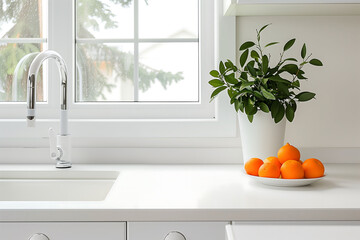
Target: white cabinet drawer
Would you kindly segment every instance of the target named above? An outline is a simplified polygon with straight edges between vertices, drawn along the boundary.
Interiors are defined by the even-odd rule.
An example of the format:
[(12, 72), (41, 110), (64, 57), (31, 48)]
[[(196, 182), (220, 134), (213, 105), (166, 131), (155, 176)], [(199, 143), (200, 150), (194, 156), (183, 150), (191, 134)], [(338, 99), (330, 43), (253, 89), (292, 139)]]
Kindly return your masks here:
[[(129, 240), (164, 240), (166, 237), (166, 240), (184, 240), (182, 239), (191, 240), (225, 240), (225, 222), (129, 222), (128, 227), (129, 235), (128, 233)], [(169, 233), (175, 233), (173, 237), (168, 236)]]
[(126, 240), (126, 224), (122, 222), (88, 222), (84, 223), (80, 222), (37, 222), (31, 223), (16, 222), (12, 223), (0, 223), (0, 240), (27, 240), (36, 233), (43, 233), (51, 240)]
[(227, 225), (226, 230), (227, 240), (261, 240), (265, 239), (274, 240), (302, 240), (306, 239), (311, 240), (338, 240), (342, 239), (351, 240), (360, 240), (360, 222), (356, 221), (332, 222), (334, 221), (326, 222), (296, 222), (285, 222), (253, 223), (236, 223), (232, 225)]

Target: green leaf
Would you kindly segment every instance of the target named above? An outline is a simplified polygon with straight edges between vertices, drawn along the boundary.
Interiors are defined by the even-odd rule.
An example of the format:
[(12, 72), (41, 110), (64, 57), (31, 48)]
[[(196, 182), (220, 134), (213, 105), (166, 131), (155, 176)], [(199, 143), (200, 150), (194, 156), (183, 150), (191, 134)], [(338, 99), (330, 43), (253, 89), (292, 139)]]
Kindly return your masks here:
[(264, 26), (259, 30), (258, 34), (259, 34), (266, 28), (270, 25), (272, 25), (270, 24), (272, 23), (268, 24)]
[(256, 61), (253, 60), (249, 61), (247, 65), (246, 66), (246, 67), (250, 66), (254, 68), (255, 64), (255, 62)]
[(269, 62), (269, 60), (267, 54), (266, 56), (265, 54), (262, 58), (262, 67), (263, 73), (265, 76), (268, 70)]
[(211, 76), (215, 77), (219, 77), (220, 75), (220, 73), (216, 70), (212, 70), (210, 73)]
[(297, 79), (297, 81), (295, 81), (291, 84), (296, 87), (300, 87), (300, 83)]
[(236, 100), (234, 103), (234, 107), (237, 113), (240, 109), (240, 104), (239, 100)]
[(253, 110), (249, 115), (255, 115), (257, 113), (258, 109), (257, 107), (254, 107)]
[(308, 101), (314, 98), (316, 94), (311, 92), (302, 92), (298, 94), (297, 93), (296, 98), (301, 102)]
[(264, 78), (260, 80), (262, 81), (261, 82), (265, 85), (266, 85), (269, 79), (268, 78)]
[(296, 40), (297, 39), (292, 39), (288, 41), (284, 46), (283, 50), (286, 51), (291, 48), (294, 44)]
[(241, 84), (240, 91), (254, 84), (256, 82), (253, 81), (251, 82), (245, 82)]
[(289, 90), (289, 89), (285, 84), (281, 83), (277, 83), (278, 89), (287, 97), (290, 95)]
[(223, 74), (225, 73), (225, 67), (223, 62), (221, 61), (220, 60), (219, 67), (220, 73)]
[(230, 92), (229, 90), (231, 89), (228, 89), (228, 94), (231, 99), (230, 103), (232, 104), (236, 101), (238, 96), (240, 95), (238, 91), (236, 89), (232, 89), (232, 87)]
[(248, 41), (246, 42), (241, 45), (239, 50), (242, 51), (251, 47), (255, 45), (255, 43), (251, 41)]
[(272, 81), (279, 82), (289, 84), (291, 84), (291, 82), (287, 80), (282, 78), (278, 75), (274, 76), (273, 76), (268, 79)]
[(312, 59), (312, 61), (311, 59), (309, 63), (315, 66), (323, 66), (322, 62), (320, 60), (316, 59)]
[(256, 77), (256, 72), (252, 65), (250, 64), (248, 64), (247, 67), (251, 75), (251, 76)]
[(260, 57), (258, 53), (254, 50), (252, 50), (251, 53), (251, 57), (255, 59), (258, 59)]
[(248, 90), (249, 89), (245, 89), (240, 91), (241, 94), (239, 95), (241, 95), (244, 96), (242, 95), (252, 94), (252, 91)]
[(283, 118), (285, 114), (285, 110), (282, 104), (279, 104), (279, 108), (277, 113), (274, 119), (275, 120), (275, 124), (276, 123), (280, 122)]
[(253, 119), (254, 115), (247, 115), (248, 119), (250, 122), (251, 124), (253, 121)]
[[(306, 45), (304, 42), (304, 44), (301, 51), (301, 56), (304, 60), (306, 56)], [(291, 122), (290, 119), (289, 121)]]
[(223, 81), (216, 79), (212, 79), (214, 80), (209, 81), (209, 83), (211, 86), (216, 87), (223, 86), (225, 83)]
[(245, 80), (248, 81), (248, 76), (246, 72), (242, 72), (240, 75), (240, 78)]
[(228, 97), (229, 95), (230, 99), (234, 99), (233, 98), (236, 94), (238, 92), (235, 91), (231, 88), (230, 87), (227, 91), (228, 93)]
[(279, 67), (277, 66), (273, 68), (269, 67), (268, 72), (266, 77), (268, 77), (272, 76), (278, 71)]
[(245, 111), (247, 115), (252, 115), (256, 113), (257, 111), (257, 109), (253, 102), (252, 102), (250, 98), (249, 97), (245, 103)]
[(216, 88), (211, 95), (211, 101), (221, 92), (227, 88), (226, 86), (221, 86), (223, 87)]
[(303, 80), (308, 79), (306, 77), (301, 74), (299, 74), (298, 73), (297, 78)]
[(272, 118), (275, 118), (279, 110), (281, 104), (277, 101), (274, 101), (271, 106), (271, 114)]
[(292, 107), (295, 113), (297, 109), (297, 105), (296, 102), (292, 99), (291, 101), (290, 99), (290, 104)]
[(292, 107), (292, 106), (287, 104), (286, 111), (286, 117), (290, 123), (291, 122), (292, 122), (294, 118), (295, 113), (293, 108)]
[(242, 68), (245, 64), (247, 60), (249, 54), (249, 50), (247, 48), (247, 50), (243, 52), (240, 58), (240, 64)]
[(298, 70), (298, 66), (295, 64), (286, 64), (288, 65), (284, 65), (280, 70), (281, 72), (285, 71), (293, 75), (297, 74), (299, 69)]
[(260, 95), (262, 94), (258, 91), (253, 91), (253, 94), (256, 98), (264, 101), (265, 99), (263, 95)]
[(261, 92), (264, 97), (270, 100), (274, 100), (276, 99), (274, 95), (268, 91), (263, 87), (261, 87)]
[(231, 84), (237, 84), (238, 82), (238, 81), (235, 77), (235, 73), (231, 73), (233, 74), (225, 75), (224, 77), (226, 82), (230, 83)]
[(239, 106), (239, 110), (242, 112), (244, 112), (244, 102), (240, 100), (239, 99), (240, 105)]
[(288, 59), (284, 59), (283, 62), (288, 61), (293, 61), (297, 62), (298, 60), (294, 58), (286, 58)]
[(260, 102), (259, 105), (260, 108), (263, 112), (268, 113), (270, 110), (268, 106), (263, 102)]
[(270, 46), (278, 44), (280, 42), (272, 42), (266, 45), (265, 44), (265, 48)]
[(233, 63), (229, 60), (228, 59), (226, 63), (225, 61), (225, 66), (228, 68), (234, 68), (235, 67)]

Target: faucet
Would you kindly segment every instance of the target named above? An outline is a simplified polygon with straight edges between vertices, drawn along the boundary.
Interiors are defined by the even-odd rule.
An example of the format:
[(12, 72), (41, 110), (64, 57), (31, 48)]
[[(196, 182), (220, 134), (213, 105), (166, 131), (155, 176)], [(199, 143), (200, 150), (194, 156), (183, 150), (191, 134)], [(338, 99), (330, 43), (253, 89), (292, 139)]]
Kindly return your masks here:
[(64, 59), (56, 52), (51, 50), (47, 50), (38, 54), (32, 62), (30, 66), (28, 74), (27, 97), (27, 127), (35, 127), (35, 115), (36, 93), (36, 78), (39, 70), (43, 62), (48, 59), (55, 59), (60, 72), (61, 82), (61, 105), (60, 130), (60, 134), (56, 136), (55, 132), (51, 127), (49, 130), (50, 152), (50, 157), (54, 160), (56, 160), (56, 168), (70, 168), (72, 164), (71, 163), (71, 140), (70, 135), (68, 132), (68, 118), (67, 95), (67, 68)]
[[(39, 53), (40, 52), (32, 52), (34, 53), (30, 53), (21, 58), (16, 67), (14, 71), (13, 83), (12, 84), (12, 100), (14, 101), (18, 101), (18, 86), (22, 78), (23, 72), (25, 73), (24, 76), (27, 72), (25, 71), (29, 70), (29, 66), (34, 59)], [(19, 74), (21, 77), (21, 79), (18, 79)]]

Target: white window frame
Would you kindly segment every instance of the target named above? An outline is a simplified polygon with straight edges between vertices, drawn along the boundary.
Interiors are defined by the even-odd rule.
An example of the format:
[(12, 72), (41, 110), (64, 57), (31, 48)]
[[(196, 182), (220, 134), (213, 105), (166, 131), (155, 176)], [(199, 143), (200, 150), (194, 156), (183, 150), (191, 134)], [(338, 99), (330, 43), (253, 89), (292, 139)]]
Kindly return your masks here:
[[(67, 63), (70, 77), (68, 86), (70, 94), (69, 104), (70, 118), (70, 131), (73, 136), (80, 139), (86, 138), (91, 143), (91, 139), (106, 138), (110, 139), (123, 138), (137, 138), (141, 139), (154, 138), (231, 138), (237, 136), (236, 115), (225, 94), (209, 104), (209, 97), (212, 90), (207, 82), (210, 80), (209, 71), (215, 68), (219, 59), (230, 59), (234, 61), (236, 52), (235, 17), (223, 17), (222, 8), (222, 0), (199, 0), (201, 4), (200, 17), (200, 25), (205, 24), (212, 27), (200, 27), (200, 57), (202, 61), (200, 67), (200, 85), (201, 93), (199, 103), (121, 103), (117, 104), (98, 103), (94, 104), (88, 103), (74, 103), (74, 71), (75, 59), (74, 55), (75, 39), (74, 27), (70, 28), (67, 26), (74, 26), (74, 0), (53, 1), (49, 0), (49, 25), (48, 48), (59, 52), (64, 58)], [(49, 104), (37, 104), (38, 112), (37, 129), (26, 128), (25, 119), (26, 104), (22, 103), (12, 104), (0, 104), (0, 138), (37, 139), (44, 145), (44, 139), (47, 135), (47, 130), (50, 126), (58, 128), (59, 96), (57, 69), (50, 65), (51, 79), (49, 83)], [(142, 116), (135, 115), (141, 110)]]

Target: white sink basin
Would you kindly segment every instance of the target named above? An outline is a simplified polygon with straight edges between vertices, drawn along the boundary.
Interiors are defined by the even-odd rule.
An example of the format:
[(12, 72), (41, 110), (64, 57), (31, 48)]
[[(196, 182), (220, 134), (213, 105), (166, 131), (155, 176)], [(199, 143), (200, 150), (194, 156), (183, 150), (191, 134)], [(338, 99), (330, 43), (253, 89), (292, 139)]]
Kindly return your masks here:
[(118, 172), (112, 171), (72, 171), (63, 170), (59, 171), (0, 171), (0, 201), (101, 201), (105, 199), (115, 181), (119, 174)]

